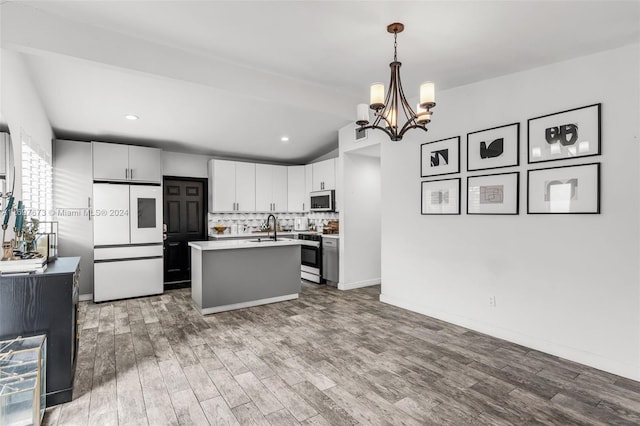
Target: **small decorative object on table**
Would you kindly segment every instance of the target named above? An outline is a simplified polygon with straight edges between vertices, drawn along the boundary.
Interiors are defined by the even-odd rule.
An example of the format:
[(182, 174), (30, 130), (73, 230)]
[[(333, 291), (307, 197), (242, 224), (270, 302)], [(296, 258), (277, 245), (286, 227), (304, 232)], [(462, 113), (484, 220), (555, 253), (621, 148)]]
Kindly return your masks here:
[(326, 234), (339, 234), (339, 221), (335, 220), (331, 220), (326, 223), (328, 224), (323, 227), (323, 233)]
[(40, 335), (24, 338), (20, 337), (6, 341), (0, 341), (0, 425), (40, 425), (46, 406), (45, 400), (46, 394), (46, 335)]
[(227, 227), (219, 224), (213, 227), (213, 229), (215, 229), (218, 234), (223, 234)]

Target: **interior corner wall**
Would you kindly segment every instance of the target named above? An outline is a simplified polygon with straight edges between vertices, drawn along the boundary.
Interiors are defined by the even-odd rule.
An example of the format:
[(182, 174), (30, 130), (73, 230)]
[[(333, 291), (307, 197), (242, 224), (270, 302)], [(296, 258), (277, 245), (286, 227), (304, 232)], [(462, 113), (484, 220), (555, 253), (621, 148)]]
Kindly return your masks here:
[(0, 104), (1, 112), (8, 124), (12, 142), (16, 171), (15, 192), (14, 196), (18, 199), (22, 198), (20, 164), (21, 166), (22, 139), (29, 139), (33, 148), (38, 147), (45, 154), (51, 156), (52, 148), (53, 133), (39, 96), (32, 82), (28, 71), (20, 54), (7, 49), (0, 49)]
[[(640, 88), (639, 45), (628, 46), (440, 92), (428, 135), (418, 131), (409, 132), (401, 143), (382, 143), (382, 301), (636, 380), (640, 379), (640, 201), (639, 146)], [(527, 119), (602, 102), (602, 155), (533, 165), (527, 165)], [(527, 215), (527, 169), (601, 162), (601, 214)], [(421, 181), (428, 180), (420, 177), (420, 143), (461, 135), (461, 174), (433, 178), (462, 178), (461, 216), (420, 215)], [(511, 168), (466, 173), (466, 133), (515, 122), (520, 122), (520, 166)], [(520, 214), (516, 216), (466, 216), (466, 176), (520, 171)], [(489, 297), (495, 297), (496, 307), (490, 307)]]

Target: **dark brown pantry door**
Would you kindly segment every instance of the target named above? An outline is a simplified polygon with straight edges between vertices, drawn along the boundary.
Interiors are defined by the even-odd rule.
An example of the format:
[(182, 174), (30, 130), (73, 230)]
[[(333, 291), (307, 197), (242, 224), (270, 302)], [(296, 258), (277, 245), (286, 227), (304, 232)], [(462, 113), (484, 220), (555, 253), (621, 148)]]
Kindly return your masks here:
[(207, 196), (206, 192), (207, 184), (206, 179), (173, 177), (164, 177), (164, 223), (166, 227), (166, 238), (164, 242), (164, 285), (173, 284), (187, 283), (191, 280), (190, 267), (190, 248), (187, 242), (194, 241), (202, 241), (207, 240), (207, 209), (206, 204)]

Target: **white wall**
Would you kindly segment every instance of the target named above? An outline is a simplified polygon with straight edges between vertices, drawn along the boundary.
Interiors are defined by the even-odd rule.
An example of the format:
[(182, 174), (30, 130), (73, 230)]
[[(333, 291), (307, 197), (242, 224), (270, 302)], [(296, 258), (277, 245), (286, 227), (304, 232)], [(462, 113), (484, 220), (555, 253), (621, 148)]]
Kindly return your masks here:
[(21, 140), (30, 140), (33, 148), (39, 147), (42, 152), (51, 156), (53, 133), (47, 116), (20, 54), (6, 49), (0, 49), (0, 106), (1, 114), (7, 122), (11, 136), (16, 167), (15, 198), (21, 200), (21, 174), (19, 170), (21, 163)]
[(380, 267), (381, 255), (381, 177), (380, 152), (382, 133), (370, 132), (367, 138), (359, 141), (355, 140), (355, 124), (350, 124), (339, 130), (339, 150), (337, 179), (340, 190), (335, 194), (338, 198), (340, 227), (340, 267), (338, 288), (346, 290), (360, 287), (380, 284), (381, 271)]
[[(639, 148), (639, 48), (638, 44), (436, 93), (438, 102), (428, 134), (413, 130), (399, 143), (384, 142), (382, 148), (382, 301), (419, 312), (630, 378), (640, 379), (640, 221)], [(420, 143), (461, 135), (462, 169), (466, 163), (466, 133), (514, 122), (521, 122), (519, 167), (497, 171), (520, 171), (520, 216), (420, 216)], [(602, 102), (602, 156), (536, 165), (546, 167), (601, 161), (601, 215), (526, 215), (527, 118)], [(465, 189), (467, 172), (461, 172), (463, 187), (462, 212), (466, 210)], [(489, 307), (489, 296), (496, 296), (496, 307)]]
[(203, 178), (207, 178), (207, 162), (211, 157), (204, 155), (190, 154), (162, 151), (162, 159), (163, 175), (166, 176), (190, 177)]
[(350, 153), (346, 153), (344, 157), (344, 176), (343, 199), (345, 203), (340, 211), (344, 213), (345, 218), (341, 223), (341, 237), (344, 241), (341, 247), (343, 251), (339, 285), (340, 290), (380, 284), (381, 234), (381, 215), (380, 211), (381, 201), (381, 191), (380, 158)]
[(329, 159), (335, 158), (339, 156), (339, 148), (337, 148), (332, 150), (327, 153), (320, 156), (308, 162), (307, 164), (310, 164)]

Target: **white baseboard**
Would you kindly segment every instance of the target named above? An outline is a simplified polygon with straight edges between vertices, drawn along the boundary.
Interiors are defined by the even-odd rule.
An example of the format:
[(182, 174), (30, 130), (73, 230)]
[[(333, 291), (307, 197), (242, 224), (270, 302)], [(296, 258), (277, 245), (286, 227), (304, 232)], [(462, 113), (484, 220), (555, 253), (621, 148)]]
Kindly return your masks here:
[(381, 278), (375, 278), (373, 279), (360, 281), (348, 283), (338, 283), (337, 288), (341, 290), (348, 290), (365, 287), (377, 285), (381, 284)]
[(79, 301), (92, 301), (93, 299), (93, 294), (91, 293), (89, 294), (80, 294), (79, 297)]
[(296, 299), (300, 296), (296, 293), (292, 294), (257, 300), (226, 305), (207, 308), (202, 309), (198, 308), (199, 312), (203, 315), (222, 312), (231, 310), (240, 309), (261, 305), (284, 301)]
[(638, 366), (625, 364), (576, 348), (548, 341), (535, 336), (520, 333), (516, 331), (476, 321), (468, 318), (442, 311), (432, 307), (422, 306), (409, 301), (382, 294), (378, 300), (385, 303), (460, 326), (546, 353), (611, 373), (635, 380), (640, 380), (640, 374)]

